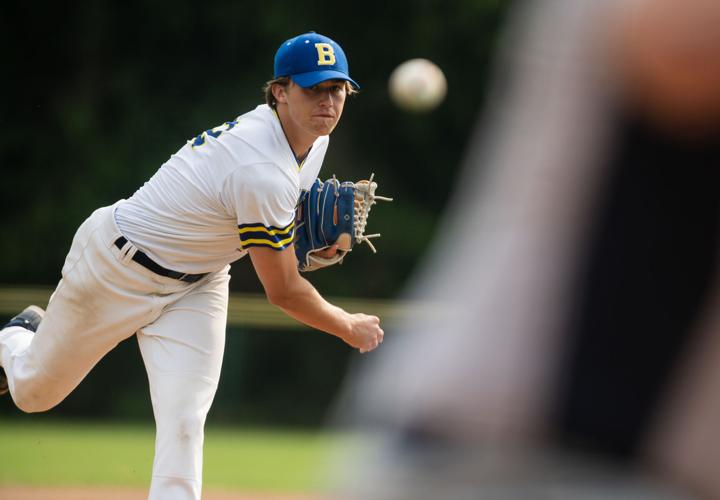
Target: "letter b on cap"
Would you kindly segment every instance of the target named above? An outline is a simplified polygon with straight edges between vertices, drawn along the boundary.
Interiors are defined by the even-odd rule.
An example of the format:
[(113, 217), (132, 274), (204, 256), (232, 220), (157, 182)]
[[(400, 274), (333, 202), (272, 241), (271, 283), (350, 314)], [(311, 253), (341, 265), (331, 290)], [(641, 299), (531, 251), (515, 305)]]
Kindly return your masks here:
[(333, 47), (327, 43), (316, 43), (315, 47), (318, 53), (318, 58), (317, 65), (335, 65), (336, 60)]

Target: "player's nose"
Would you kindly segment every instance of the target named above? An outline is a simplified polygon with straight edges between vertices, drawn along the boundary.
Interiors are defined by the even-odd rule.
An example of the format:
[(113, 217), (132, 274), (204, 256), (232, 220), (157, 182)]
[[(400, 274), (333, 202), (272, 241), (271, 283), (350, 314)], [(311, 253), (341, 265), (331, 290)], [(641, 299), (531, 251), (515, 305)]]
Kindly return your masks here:
[(320, 104), (324, 106), (330, 107), (333, 105), (334, 101), (332, 93), (332, 91), (328, 89), (321, 92), (320, 93)]

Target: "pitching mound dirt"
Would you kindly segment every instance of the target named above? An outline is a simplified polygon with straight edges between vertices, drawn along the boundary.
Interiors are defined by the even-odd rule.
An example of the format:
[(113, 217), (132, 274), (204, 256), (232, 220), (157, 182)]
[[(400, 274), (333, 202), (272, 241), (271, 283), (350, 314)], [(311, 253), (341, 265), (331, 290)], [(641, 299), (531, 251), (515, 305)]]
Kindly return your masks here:
[[(20, 486), (0, 486), (0, 500), (147, 500), (147, 490), (143, 489), (97, 488), (47, 488)], [(324, 500), (316, 495), (300, 494), (261, 493), (208, 490), (203, 492), (203, 500)]]

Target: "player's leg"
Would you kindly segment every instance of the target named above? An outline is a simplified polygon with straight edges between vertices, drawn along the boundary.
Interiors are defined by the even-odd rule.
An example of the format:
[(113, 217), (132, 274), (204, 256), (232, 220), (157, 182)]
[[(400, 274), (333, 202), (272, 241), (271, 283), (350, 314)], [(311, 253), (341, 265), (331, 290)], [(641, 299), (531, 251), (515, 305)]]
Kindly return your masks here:
[[(6, 329), (16, 327), (14, 335), (9, 335), (9, 347), (8, 351), (11, 353), (20, 349), (25, 349), (32, 339), (33, 334), (36, 332), (45, 313), (43, 309), (35, 305), (31, 305), (10, 320), (2, 329)], [(0, 395), (6, 394), (9, 390), (8, 381), (0, 361)]]
[(205, 419), (215, 394), (221, 369), (226, 327), (229, 276), (226, 270), (210, 277), (209, 281), (167, 307), (159, 319), (138, 332), (138, 340), (147, 370), (157, 430), (155, 455), (149, 500), (200, 500), (202, 479), (202, 457)]
[(152, 291), (153, 281), (120, 259), (117, 249), (107, 244), (117, 230), (112, 221), (111, 208), (97, 210), (77, 231), (63, 269), (63, 277), (50, 300), (46, 313), (35, 333), (18, 325), (0, 330), (0, 363), (4, 370), (11, 395), (19, 408), (28, 412), (45, 411), (62, 401), (80, 382), (97, 362), (123, 339), (129, 337), (143, 325), (153, 320), (159, 313), (149, 295)]

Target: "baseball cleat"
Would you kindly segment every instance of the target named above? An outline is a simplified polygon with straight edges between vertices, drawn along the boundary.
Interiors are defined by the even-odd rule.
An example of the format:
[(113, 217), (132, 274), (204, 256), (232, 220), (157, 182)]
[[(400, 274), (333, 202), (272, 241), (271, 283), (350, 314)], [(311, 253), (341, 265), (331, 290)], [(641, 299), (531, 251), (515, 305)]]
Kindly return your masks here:
[[(43, 309), (35, 305), (31, 305), (26, 308), (19, 314), (12, 318), (9, 322), (4, 325), (3, 329), (8, 327), (19, 326), (24, 328), (32, 332), (36, 332), (45, 313)], [(1, 366), (0, 368), (0, 395), (6, 394), (9, 390), (6, 374)]]

